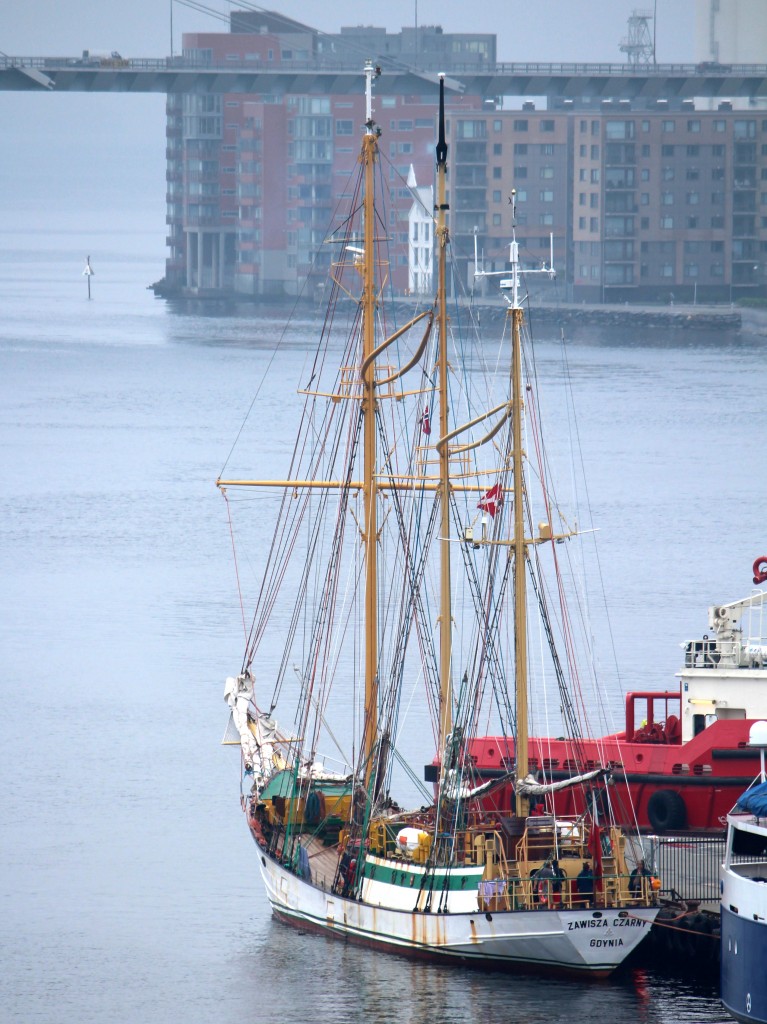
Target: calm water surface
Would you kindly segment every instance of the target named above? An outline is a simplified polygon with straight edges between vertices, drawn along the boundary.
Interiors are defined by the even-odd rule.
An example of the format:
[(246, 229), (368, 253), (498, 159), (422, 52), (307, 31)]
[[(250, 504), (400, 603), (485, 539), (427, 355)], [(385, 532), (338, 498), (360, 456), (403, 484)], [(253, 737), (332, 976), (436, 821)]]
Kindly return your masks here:
[[(94, 301), (86, 301), (83, 241), (49, 235), (4, 235), (0, 263), (0, 535), (0, 650), (4, 704), (0, 724), (3, 771), (0, 846), (0, 1003), (3, 1020), (57, 1022), (361, 1022), (572, 1021), (713, 1022), (725, 1019), (713, 983), (678, 982), (647, 970), (628, 970), (605, 984), (588, 984), (425, 967), (294, 932), (270, 921), (238, 801), (239, 763), (234, 751), (218, 746), (226, 720), (222, 680), (239, 666), (242, 638), (225, 511), (214, 484), (281, 330), (279, 320), (237, 312), (173, 309), (144, 289), (160, 275), (154, 240), (137, 233), (95, 255)], [(680, 661), (680, 642), (705, 630), (707, 605), (737, 599), (749, 592), (752, 560), (765, 552), (765, 345), (760, 341), (725, 335), (619, 335), (576, 331), (567, 347), (593, 514), (600, 531), (600, 562), (620, 674), (614, 704), (620, 708), (620, 687), (670, 684)], [(291, 427), (279, 387), (266, 396), (258, 433), (259, 457), (280, 457)], [(287, 338), (279, 362), (286, 395), (302, 375), (309, 323)], [(541, 370), (557, 383), (556, 343), (540, 333)]]

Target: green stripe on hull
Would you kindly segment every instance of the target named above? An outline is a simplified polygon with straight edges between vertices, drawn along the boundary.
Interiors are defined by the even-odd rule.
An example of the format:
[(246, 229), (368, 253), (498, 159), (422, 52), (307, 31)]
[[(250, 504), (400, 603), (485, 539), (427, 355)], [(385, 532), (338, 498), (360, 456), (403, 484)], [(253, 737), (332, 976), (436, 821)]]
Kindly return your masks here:
[(416, 889), (422, 886), (440, 891), (477, 891), (484, 872), (484, 868), (460, 869), (427, 869), (419, 865), (405, 864), (401, 867), (393, 867), (374, 858), (368, 858), (364, 865), (363, 874), (365, 878), (378, 882)]

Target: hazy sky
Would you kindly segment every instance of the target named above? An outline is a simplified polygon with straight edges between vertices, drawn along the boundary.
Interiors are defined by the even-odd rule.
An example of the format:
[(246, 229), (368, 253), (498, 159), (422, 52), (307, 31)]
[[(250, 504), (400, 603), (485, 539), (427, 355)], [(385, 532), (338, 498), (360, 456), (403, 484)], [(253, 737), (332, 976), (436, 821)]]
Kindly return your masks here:
[[(74, 215), (78, 223), (100, 225), (141, 221), (156, 230), (158, 250), (165, 246), (165, 146), (164, 95), (40, 94), (0, 93), (0, 230), (43, 230), (68, 225)], [(479, 3), (438, 0), (333, 0), (279, 0), (272, 9), (324, 31), (335, 32), (342, 26), (364, 24), (384, 27), (391, 32), (415, 23), (440, 24), (447, 31), (479, 31), (497, 34), (499, 60), (536, 61), (624, 61), (618, 45), (627, 33), (627, 19), (635, 8), (652, 9), (654, 0), (483, 0)], [(186, 6), (177, 0), (149, 0), (0, 0), (0, 52), (13, 56), (78, 56), (84, 48), (99, 52), (117, 50), (127, 57), (169, 55), (172, 9), (174, 52), (180, 53), (182, 31), (227, 31), (226, 22)], [(657, 0), (658, 18), (657, 53), (660, 61), (693, 61), (693, 14), (697, 0)], [(200, 5), (225, 15), (231, 6), (222, 0), (200, 0)]]

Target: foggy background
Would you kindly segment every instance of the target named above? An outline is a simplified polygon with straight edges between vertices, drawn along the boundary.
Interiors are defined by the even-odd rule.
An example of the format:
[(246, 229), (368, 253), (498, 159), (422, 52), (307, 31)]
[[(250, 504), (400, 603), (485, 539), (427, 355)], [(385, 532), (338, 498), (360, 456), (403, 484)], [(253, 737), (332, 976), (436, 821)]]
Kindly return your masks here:
[[(158, 278), (165, 253), (165, 95), (77, 94), (36, 94), (1, 92), (0, 105), (0, 231), (34, 229), (42, 231), (73, 230), (68, 211), (78, 209), (78, 228), (86, 235), (93, 232), (95, 248), (103, 234), (149, 231), (158, 256)], [(268, 8), (327, 32), (337, 32), (342, 26), (375, 25), (394, 33), (406, 25), (441, 25), (446, 31), (496, 33), (500, 61), (625, 61), (618, 44), (627, 34), (627, 20), (638, 0), (538, 0), (533, 4), (519, 0), (487, 0), (481, 5), (420, 0), (389, 0), (385, 3), (339, 0), (331, 5), (303, 0), (281, 0)], [(9, 56), (80, 56), (84, 48), (99, 52), (119, 51), (124, 57), (163, 57), (180, 53), (183, 31), (226, 32), (226, 21), (166, 0), (28, 0), (23, 4), (0, 3), (0, 51)], [(660, 62), (693, 61), (693, 20), (695, 0), (657, 0), (657, 57)], [(204, 5), (224, 16), (239, 5), (212, 0)]]

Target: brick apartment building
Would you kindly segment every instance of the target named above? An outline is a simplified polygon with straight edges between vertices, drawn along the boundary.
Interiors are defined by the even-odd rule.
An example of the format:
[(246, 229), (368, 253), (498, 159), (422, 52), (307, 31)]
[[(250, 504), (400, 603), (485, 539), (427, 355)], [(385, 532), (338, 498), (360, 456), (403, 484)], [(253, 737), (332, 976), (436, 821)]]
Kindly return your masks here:
[[(472, 278), (475, 238), (486, 269), (504, 269), (511, 229), (511, 194), (515, 190), (517, 239), (530, 266), (547, 261), (553, 234), (554, 260), (567, 296), (575, 301), (722, 301), (765, 293), (767, 262), (767, 118), (752, 110), (696, 110), (693, 102), (658, 102), (641, 110), (624, 101), (552, 101), (547, 110), (526, 102), (514, 111), (466, 94), (447, 97), (450, 235), (468, 284)], [(324, 277), (333, 253), (321, 245), (336, 209), (349, 201), (364, 115), (362, 85), (359, 95), (169, 95), (167, 113), (168, 245), (167, 286), (191, 294), (237, 293), (255, 297), (293, 296)], [(495, 62), (495, 37), (446, 33), (434, 26), (390, 35), (381, 29), (355, 28), (329, 37), (277, 15), (233, 11), (230, 33), (184, 35), (184, 57), (207, 66), (290, 67), (311, 62), (361, 68), (365, 57), (390, 58), (448, 72), (458, 65), (488, 66)], [(416, 189), (421, 196), (433, 180), (437, 90), (418, 96), (387, 95), (385, 73), (376, 86), (375, 116), (381, 132), (380, 186), (386, 196), (393, 290), (405, 295), (413, 283), (412, 211)]]

